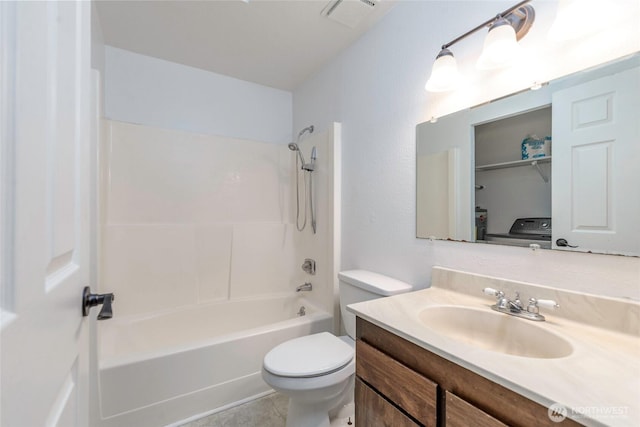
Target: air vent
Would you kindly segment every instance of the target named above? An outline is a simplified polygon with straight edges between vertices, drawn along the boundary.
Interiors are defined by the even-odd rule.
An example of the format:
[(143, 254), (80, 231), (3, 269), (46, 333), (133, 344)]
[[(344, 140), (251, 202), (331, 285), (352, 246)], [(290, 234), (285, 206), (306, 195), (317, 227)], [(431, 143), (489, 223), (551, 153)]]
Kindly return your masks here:
[(355, 28), (358, 24), (372, 12), (376, 4), (376, 2), (372, 0), (332, 0), (321, 13), (334, 21), (338, 22), (351, 28)]

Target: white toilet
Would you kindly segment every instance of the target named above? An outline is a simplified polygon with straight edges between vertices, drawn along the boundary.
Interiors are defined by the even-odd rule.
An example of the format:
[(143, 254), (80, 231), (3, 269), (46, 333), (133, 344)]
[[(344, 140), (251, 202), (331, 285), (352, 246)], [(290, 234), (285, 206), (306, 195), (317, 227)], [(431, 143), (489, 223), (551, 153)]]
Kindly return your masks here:
[(266, 355), (263, 362), (262, 377), (273, 389), (290, 397), (286, 427), (330, 427), (329, 413), (352, 400), (355, 369), (355, 316), (346, 310), (346, 305), (411, 291), (412, 286), (404, 282), (371, 272), (362, 270), (352, 270), (339, 273), (340, 304), (343, 323), (348, 336), (337, 337), (327, 332), (319, 333), (290, 340), (275, 347)]

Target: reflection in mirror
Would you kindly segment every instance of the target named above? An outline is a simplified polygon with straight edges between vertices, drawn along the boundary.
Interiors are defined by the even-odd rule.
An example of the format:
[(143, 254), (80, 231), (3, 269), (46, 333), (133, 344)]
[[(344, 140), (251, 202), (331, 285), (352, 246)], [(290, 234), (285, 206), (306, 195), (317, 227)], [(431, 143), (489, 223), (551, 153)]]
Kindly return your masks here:
[(524, 92), (441, 118), (435, 123), (426, 122), (417, 125), (416, 164), (416, 215), (417, 237), (449, 239), (521, 246), (537, 245), (542, 248), (631, 255), (640, 255), (640, 198), (638, 190), (640, 179), (640, 96), (640, 53), (551, 82), (538, 90)]
[(475, 237), (477, 241), (497, 242), (519, 246), (528, 246), (533, 243), (538, 244), (543, 248), (551, 248), (551, 131), (552, 115), (551, 106), (547, 105), (541, 108), (474, 126), (475, 156), (475, 183), (477, 187), (475, 193)]

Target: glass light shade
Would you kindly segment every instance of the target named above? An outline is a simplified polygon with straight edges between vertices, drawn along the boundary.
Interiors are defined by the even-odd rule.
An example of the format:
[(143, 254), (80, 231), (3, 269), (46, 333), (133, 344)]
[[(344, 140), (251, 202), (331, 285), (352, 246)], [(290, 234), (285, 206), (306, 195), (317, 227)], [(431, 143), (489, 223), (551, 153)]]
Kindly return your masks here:
[(457, 64), (456, 60), (451, 52), (445, 49), (442, 50), (438, 56), (432, 67), (431, 75), (425, 86), (425, 90), (432, 92), (444, 92), (453, 90), (459, 85), (460, 76), (457, 68)]
[(520, 51), (520, 46), (517, 41), (514, 28), (505, 19), (501, 18), (490, 28), (485, 40), (482, 53), (477, 63), (477, 68), (482, 69), (492, 69), (505, 67), (513, 63)]

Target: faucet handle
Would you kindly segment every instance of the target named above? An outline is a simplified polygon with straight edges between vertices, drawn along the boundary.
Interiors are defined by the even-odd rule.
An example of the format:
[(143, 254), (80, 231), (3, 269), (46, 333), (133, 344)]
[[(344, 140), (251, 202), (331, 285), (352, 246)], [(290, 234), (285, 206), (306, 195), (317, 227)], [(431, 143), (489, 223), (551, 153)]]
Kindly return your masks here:
[(489, 287), (482, 289), (483, 293), (484, 293), (488, 295), (497, 297), (498, 298), (502, 298), (504, 295), (505, 294), (501, 291)]
[(512, 304), (517, 308), (521, 310), (525, 309), (524, 308), (520, 299), (520, 296), (519, 291), (516, 291), (515, 294)]
[(527, 312), (537, 314), (539, 311), (539, 306), (547, 308), (560, 308), (556, 301), (543, 299), (538, 300), (534, 298), (529, 298), (529, 304), (527, 307)]
[(553, 300), (543, 299), (538, 299), (537, 301), (537, 305), (542, 307), (549, 308), (559, 308), (560, 306), (557, 302)]

